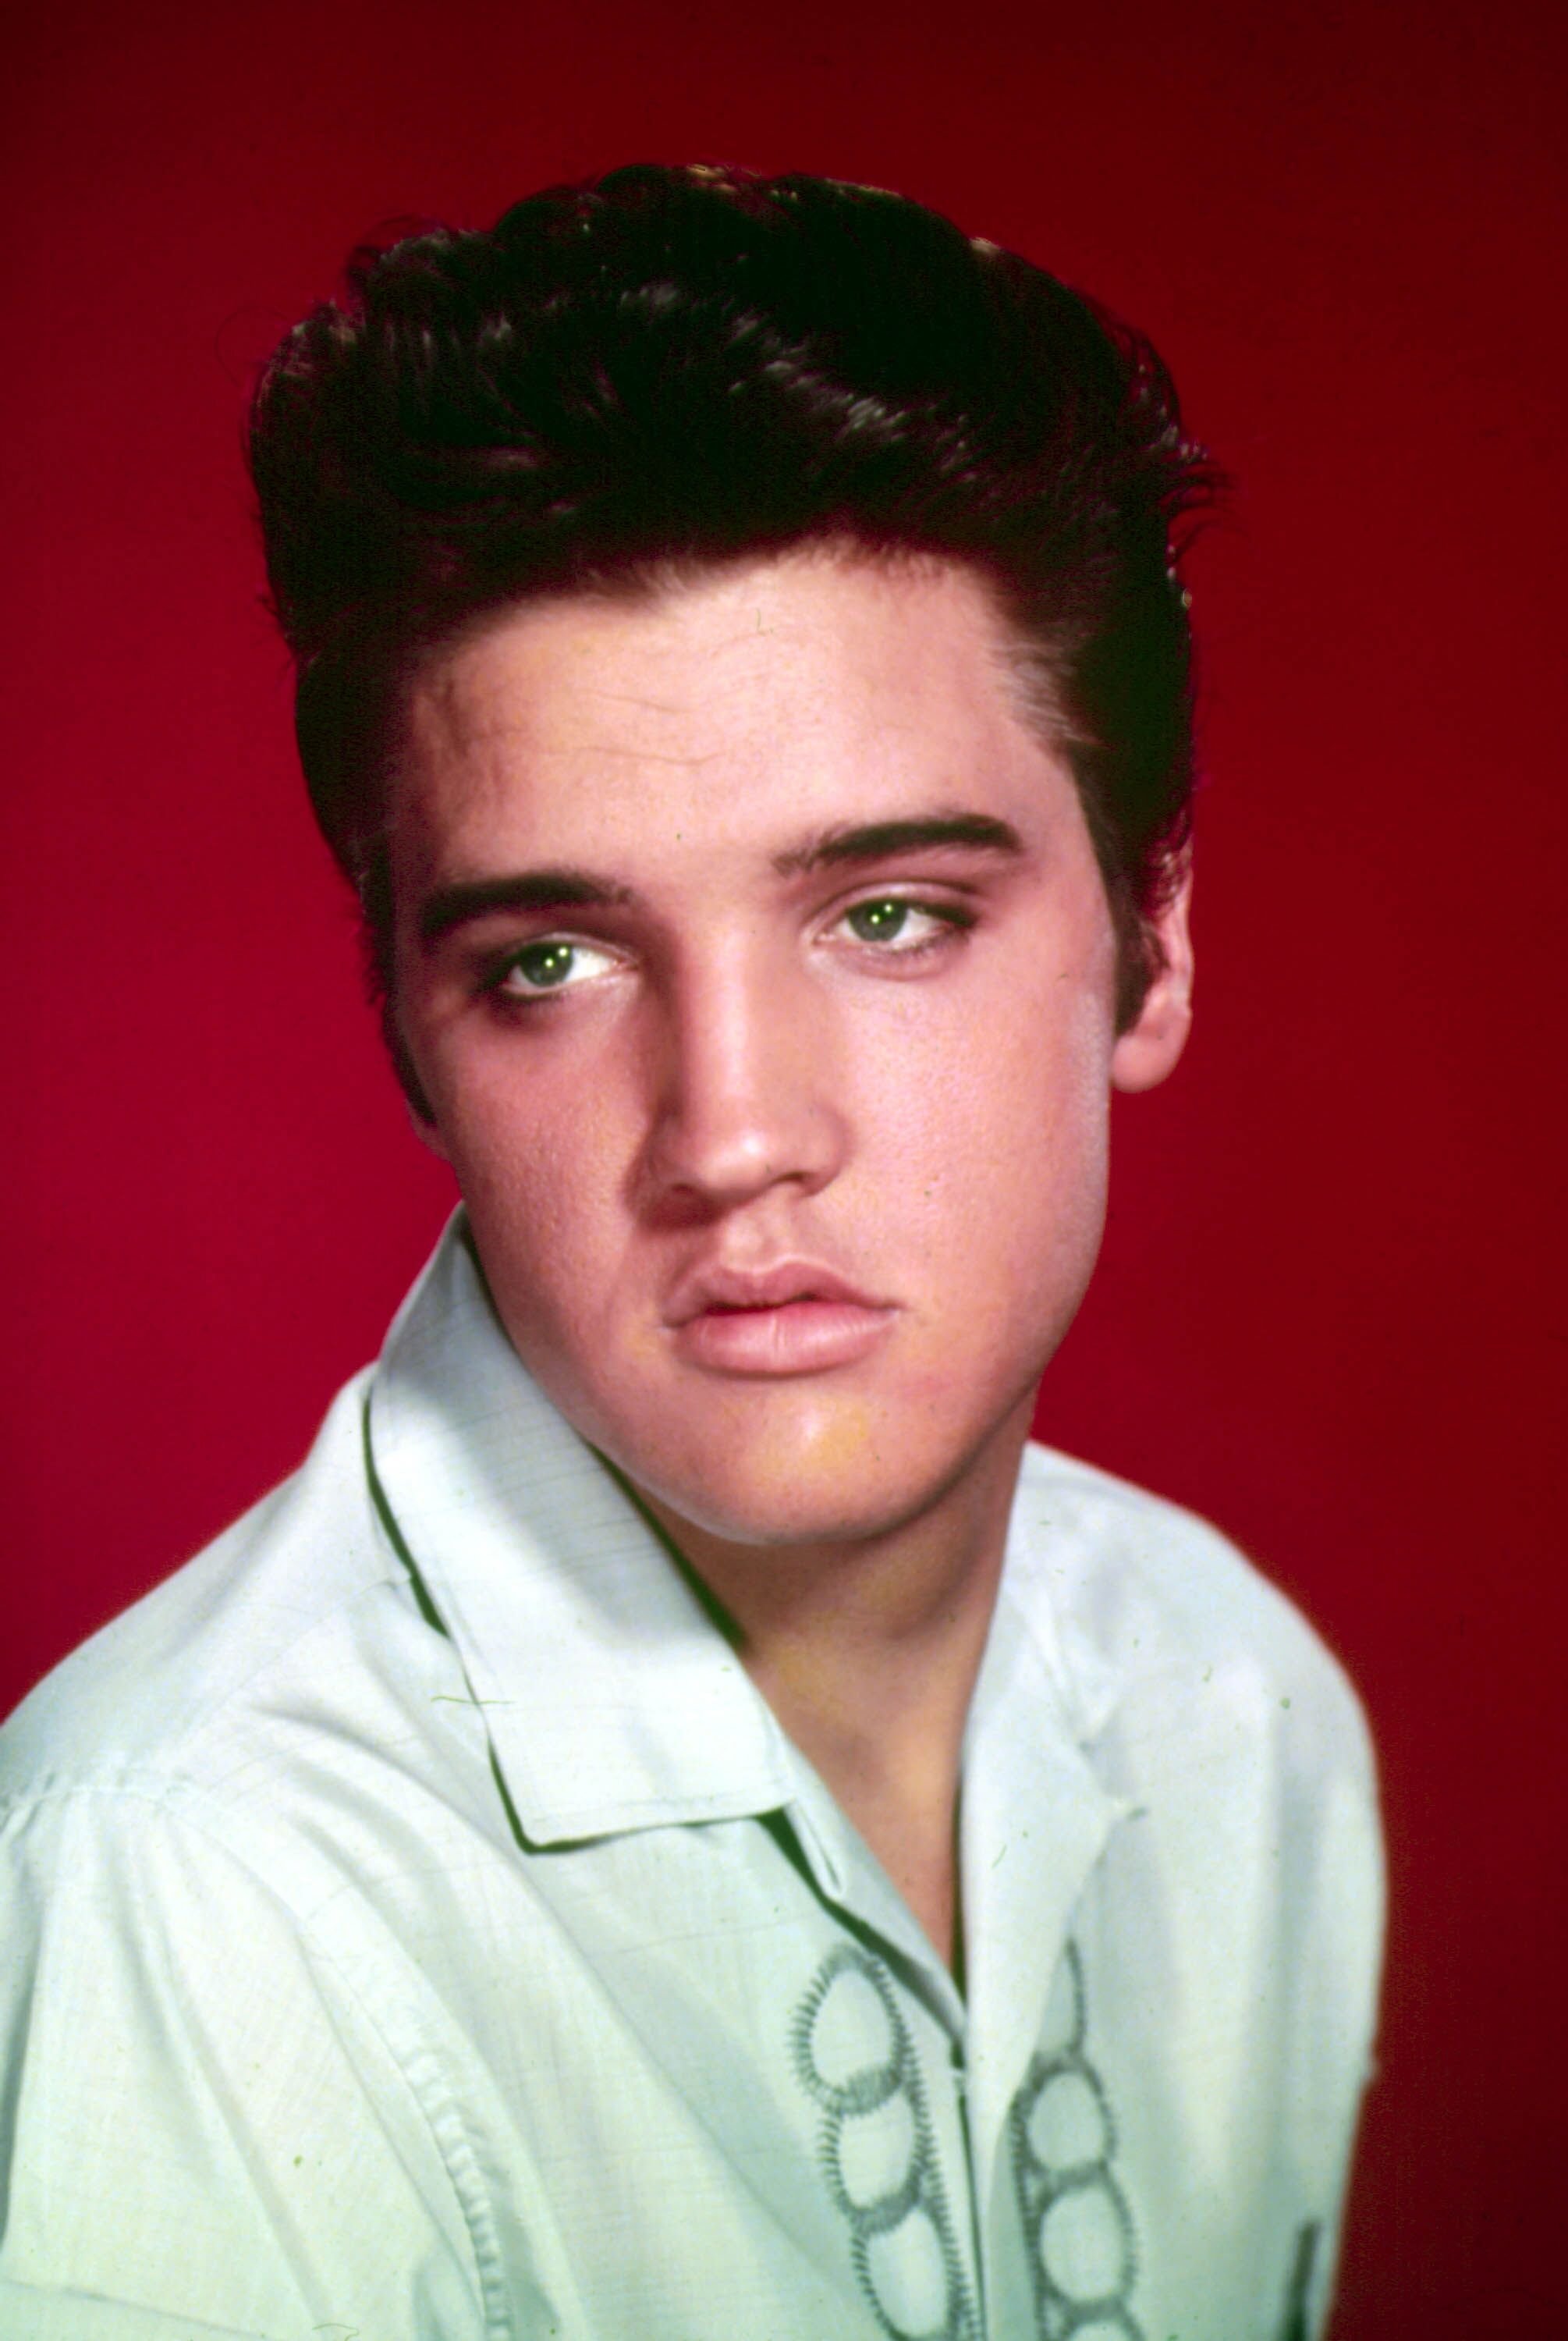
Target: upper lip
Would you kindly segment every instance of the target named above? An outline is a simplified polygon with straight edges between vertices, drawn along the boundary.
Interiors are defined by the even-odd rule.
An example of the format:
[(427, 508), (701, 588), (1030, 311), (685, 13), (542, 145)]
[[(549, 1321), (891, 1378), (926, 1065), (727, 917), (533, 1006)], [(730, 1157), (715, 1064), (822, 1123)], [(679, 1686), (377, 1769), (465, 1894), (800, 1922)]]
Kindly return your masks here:
[(676, 1328), (711, 1310), (760, 1310), (808, 1300), (873, 1309), (886, 1307), (822, 1262), (790, 1256), (764, 1268), (743, 1269), (715, 1263), (696, 1267), (677, 1282), (665, 1312), (665, 1324)]

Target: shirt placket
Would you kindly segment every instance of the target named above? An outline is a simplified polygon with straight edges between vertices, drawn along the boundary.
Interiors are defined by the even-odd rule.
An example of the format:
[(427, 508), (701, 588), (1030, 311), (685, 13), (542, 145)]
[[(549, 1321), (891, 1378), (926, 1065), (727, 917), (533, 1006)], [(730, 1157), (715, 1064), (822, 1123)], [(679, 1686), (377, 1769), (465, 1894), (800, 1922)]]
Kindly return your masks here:
[[(969, 2149), (985, 2290), (997, 2334), (1036, 2333), (1051, 2341), (1107, 2307), (1106, 2332), (1137, 2336), (1122, 2314), (1124, 2284), (1116, 2261), (1123, 2197), (1108, 2160), (1109, 2117), (1098, 2076), (1087, 2059), (1082, 1960), (1073, 1935), (1109, 1839), (1129, 1814), (1125, 1800), (1106, 1791), (1072, 1727), (1053, 1678), (1029, 1637), (1001, 1611), (966, 1748), (962, 1845), (963, 1896), (969, 1946), (967, 2067)], [(1104, 2114), (1104, 2140), (1091, 2116)]]
[(844, 2226), (850, 2261), (866, 2306), (888, 2341), (985, 2341), (987, 2328), (966, 2101), (965, 2013), (960, 1997), (903, 1902), (827, 1796), (814, 1782), (790, 1808), (790, 1823), (821, 1897), (845, 1921), (842, 1934), (821, 1959), (797, 2009), (791, 2037), (797, 2080), (819, 2108), (818, 2157), (824, 2186)]

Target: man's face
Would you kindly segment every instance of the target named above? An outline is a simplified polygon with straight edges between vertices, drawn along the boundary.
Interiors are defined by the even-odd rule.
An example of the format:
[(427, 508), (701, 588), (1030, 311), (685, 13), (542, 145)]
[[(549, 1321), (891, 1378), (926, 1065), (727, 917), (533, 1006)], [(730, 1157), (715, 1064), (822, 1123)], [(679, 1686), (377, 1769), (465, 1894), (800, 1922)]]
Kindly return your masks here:
[(741, 1544), (870, 1537), (920, 1516), (1023, 1437), (1036, 1383), (1079, 1303), (1103, 1227), (1109, 1085), (1148, 1086), (1174, 1063), (1186, 1029), (1185, 930), (1167, 921), (1175, 964), (1129, 1034), (1113, 1035), (1114, 946), (1107, 902), (1068, 770), (1020, 714), (984, 587), (958, 566), (882, 566), (815, 553), (729, 568), (644, 600), (565, 597), (502, 613), (435, 660), (414, 689), (392, 832), (399, 1018), (434, 1121), (429, 1136), (454, 1167), (497, 1309), (523, 1361), (574, 1426), (669, 1513)]

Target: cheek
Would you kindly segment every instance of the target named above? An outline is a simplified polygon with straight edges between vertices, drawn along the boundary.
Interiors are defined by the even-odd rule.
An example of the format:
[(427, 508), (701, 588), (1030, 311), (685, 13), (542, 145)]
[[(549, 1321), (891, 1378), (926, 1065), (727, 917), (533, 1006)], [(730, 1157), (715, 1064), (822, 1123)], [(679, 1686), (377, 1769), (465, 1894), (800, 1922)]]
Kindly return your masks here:
[(923, 1219), (920, 1247), (941, 1299), (931, 1329), (940, 1347), (939, 1382), (959, 1337), (951, 1310), (1004, 1397), (1037, 1380), (1065, 1334), (1087, 1288), (1102, 1238), (1107, 1194), (1110, 1015), (1095, 992), (1074, 997), (1064, 982), (1052, 999), (1034, 998), (1035, 1018), (991, 1033), (988, 1047), (971, 1047), (932, 1100), (921, 1150), (931, 1169), (914, 1198)]
[(1112, 1031), (1108, 1005), (1096, 988), (1064, 976), (1005, 1001), (1006, 1013), (969, 1013), (945, 1031), (926, 1036), (931, 1046), (888, 1051), (871, 1111), (878, 1136), (870, 1151), (879, 1168), (917, 1203), (929, 1202), (943, 1218), (986, 1202), (990, 1208), (972, 1230), (1028, 1219), (1043, 1201), (1058, 1210), (1082, 1196), (1092, 1215), (1098, 1212), (1104, 1185)]
[(620, 1240), (628, 1164), (624, 1132), (606, 1111), (601, 1095), (546, 1078), (486, 1080), (477, 1073), (442, 1120), (442, 1134), (491, 1278), (503, 1306), (537, 1287), (547, 1309), (557, 1288), (582, 1297), (585, 1270), (601, 1268)]

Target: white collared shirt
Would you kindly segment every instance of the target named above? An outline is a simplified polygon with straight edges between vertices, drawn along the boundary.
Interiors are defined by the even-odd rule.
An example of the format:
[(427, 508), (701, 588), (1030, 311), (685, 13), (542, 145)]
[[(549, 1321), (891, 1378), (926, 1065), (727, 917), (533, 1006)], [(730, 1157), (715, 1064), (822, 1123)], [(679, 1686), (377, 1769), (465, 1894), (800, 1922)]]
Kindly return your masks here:
[(1371, 2052), (1382, 1884), (1369, 1751), (1353, 1693), (1300, 1619), (1204, 1523), (1075, 1462), (1030, 1449), (965, 1748), (960, 1835), (968, 1999), (615, 1479), (528, 1379), (492, 1316), (458, 1220), (394, 1327), (381, 1363), (342, 1392), (302, 1473), (41, 1685), (0, 1736), (0, 2159), (10, 2170), (0, 2265), (0, 2332), (12, 2341), (194, 2341), (215, 2333), (301, 2341), (1306, 2341), (1325, 2313), (1348, 2152)]

